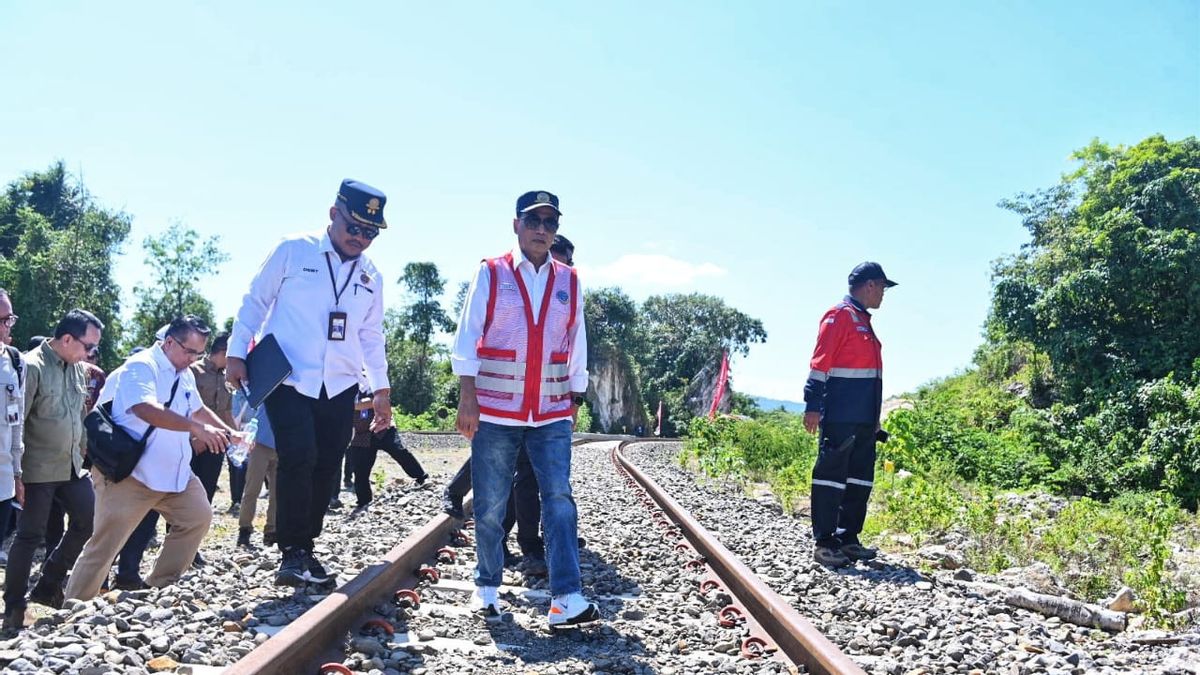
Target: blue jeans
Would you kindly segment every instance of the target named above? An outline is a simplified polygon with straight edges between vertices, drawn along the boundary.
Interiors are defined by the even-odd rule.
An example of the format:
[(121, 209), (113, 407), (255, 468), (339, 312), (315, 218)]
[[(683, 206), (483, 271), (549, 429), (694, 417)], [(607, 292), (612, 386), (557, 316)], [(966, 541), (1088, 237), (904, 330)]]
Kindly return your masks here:
[(471, 472), (474, 495), (474, 510), (477, 559), (475, 582), (477, 586), (501, 586), (504, 559), (503, 544), (505, 533), (503, 524), (513, 483), (518, 447), (524, 442), (539, 488), (542, 519), (551, 593), (556, 596), (581, 591), (577, 534), (577, 512), (570, 485), (571, 439), (571, 423), (569, 419), (538, 427), (510, 426), (481, 422), (472, 442)]

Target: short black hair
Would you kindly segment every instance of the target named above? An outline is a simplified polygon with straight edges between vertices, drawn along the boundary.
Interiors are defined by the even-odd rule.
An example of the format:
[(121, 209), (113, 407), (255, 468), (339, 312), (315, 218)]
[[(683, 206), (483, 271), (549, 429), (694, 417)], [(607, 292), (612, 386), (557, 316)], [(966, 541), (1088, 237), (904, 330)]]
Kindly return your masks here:
[(207, 338), (211, 331), (203, 319), (194, 315), (176, 316), (168, 326), (166, 337), (170, 337), (181, 344), (188, 339), (193, 332)]
[(227, 351), (227, 347), (230, 336), (229, 332), (223, 331), (215, 335), (209, 351), (213, 354), (218, 354)]
[(572, 255), (575, 248), (572, 242), (564, 236), (556, 233), (554, 241), (550, 248), (551, 252), (556, 252), (570, 256)]
[(45, 336), (39, 335), (35, 335), (30, 338), (27, 347), (27, 351), (31, 351), (40, 347), (48, 338)]
[(93, 326), (99, 331), (104, 329), (104, 325), (94, 314), (82, 309), (76, 308), (69, 311), (58, 323), (55, 329), (54, 338), (59, 339), (66, 335), (70, 335), (77, 339), (81, 339), (86, 334), (88, 326)]

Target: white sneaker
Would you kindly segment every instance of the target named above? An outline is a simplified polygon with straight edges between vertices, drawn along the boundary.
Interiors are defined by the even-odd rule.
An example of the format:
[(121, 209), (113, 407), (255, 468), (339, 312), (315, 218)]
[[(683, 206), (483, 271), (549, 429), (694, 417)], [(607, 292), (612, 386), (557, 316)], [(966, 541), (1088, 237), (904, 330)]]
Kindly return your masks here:
[(482, 586), (476, 587), (468, 607), (475, 613), (481, 616), (487, 620), (498, 620), (502, 616), (498, 600), (498, 587), (491, 587)]
[(573, 593), (554, 597), (548, 615), (548, 623), (551, 628), (573, 628), (597, 622), (601, 619), (597, 604), (588, 601), (581, 593)]

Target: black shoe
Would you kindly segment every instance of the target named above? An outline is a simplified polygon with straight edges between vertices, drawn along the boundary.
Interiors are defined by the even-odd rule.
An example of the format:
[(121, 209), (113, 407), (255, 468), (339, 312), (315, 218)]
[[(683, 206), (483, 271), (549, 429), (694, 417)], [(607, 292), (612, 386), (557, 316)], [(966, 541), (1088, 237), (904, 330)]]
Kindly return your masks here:
[(4, 632), (16, 632), (22, 630), (25, 626), (25, 618), (26, 608), (22, 606), (20, 607), (6, 608), (4, 612), (3, 625)]
[(465, 514), (463, 510), (462, 499), (453, 497), (447, 489), (442, 496), (442, 508), (443, 512), (459, 520), (465, 520)]
[(582, 537), (577, 537), (577, 544), (579, 549), (584, 549), (586, 546), (586, 539)]
[(517, 567), (522, 562), (523, 558), (522, 556), (514, 554), (505, 547), (504, 552), (504, 567)]
[(304, 577), (306, 581), (318, 584), (324, 584), (330, 582), (334, 577), (326, 569), (315, 557), (311, 552), (305, 551), (306, 557), (304, 562), (305, 570)]
[(61, 584), (55, 585), (47, 583), (43, 577), (34, 587), (31, 591), (29, 597), (29, 601), (57, 609), (61, 609), (64, 602), (64, 591)]
[(207, 566), (207, 562), (198, 550), (191, 565), (194, 568), (201, 568)]
[(548, 570), (546, 562), (544, 558), (530, 555), (526, 555), (520, 568), (524, 575), (535, 577), (544, 577), (548, 575)]
[(305, 565), (308, 554), (304, 549), (293, 547), (284, 551), (280, 568), (275, 576), (274, 583), (281, 586), (299, 586), (307, 582)]
[(235, 517), (240, 514), (240, 503), (232, 503), (229, 508), (227, 512), (230, 515)]
[(253, 529), (252, 527), (240, 527), (238, 535), (236, 545), (244, 548), (251, 549), (256, 548), (251, 541), (251, 537)]
[(147, 590), (152, 588), (140, 578), (130, 579), (124, 579), (117, 577), (110, 586), (110, 590), (119, 590), (132, 591)]
[(342, 508), (344, 505), (340, 500), (340, 499), (335, 496), (329, 503), (327, 511), (330, 512), (334, 512)]
[(417, 487), (424, 487), (431, 476), (427, 473), (415, 479), (415, 483)]
[(277, 542), (277, 535), (274, 533), (264, 533), (263, 538), (264, 545), (269, 546), (274, 546)]

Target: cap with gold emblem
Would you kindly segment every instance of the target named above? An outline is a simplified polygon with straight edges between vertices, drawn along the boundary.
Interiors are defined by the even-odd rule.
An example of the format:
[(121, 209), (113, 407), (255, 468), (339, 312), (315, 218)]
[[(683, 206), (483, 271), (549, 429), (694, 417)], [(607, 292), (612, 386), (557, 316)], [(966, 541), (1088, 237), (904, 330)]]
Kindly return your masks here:
[(516, 205), (516, 214), (519, 216), (524, 213), (543, 206), (548, 206), (552, 208), (561, 215), (562, 213), (559, 207), (559, 198), (552, 193), (545, 191), (531, 191), (525, 193), (518, 198)]
[(345, 208), (353, 220), (358, 223), (383, 229), (387, 227), (383, 215), (383, 211), (386, 200), (384, 193), (373, 187), (363, 183), (349, 179), (342, 180), (337, 196), (337, 203)]

